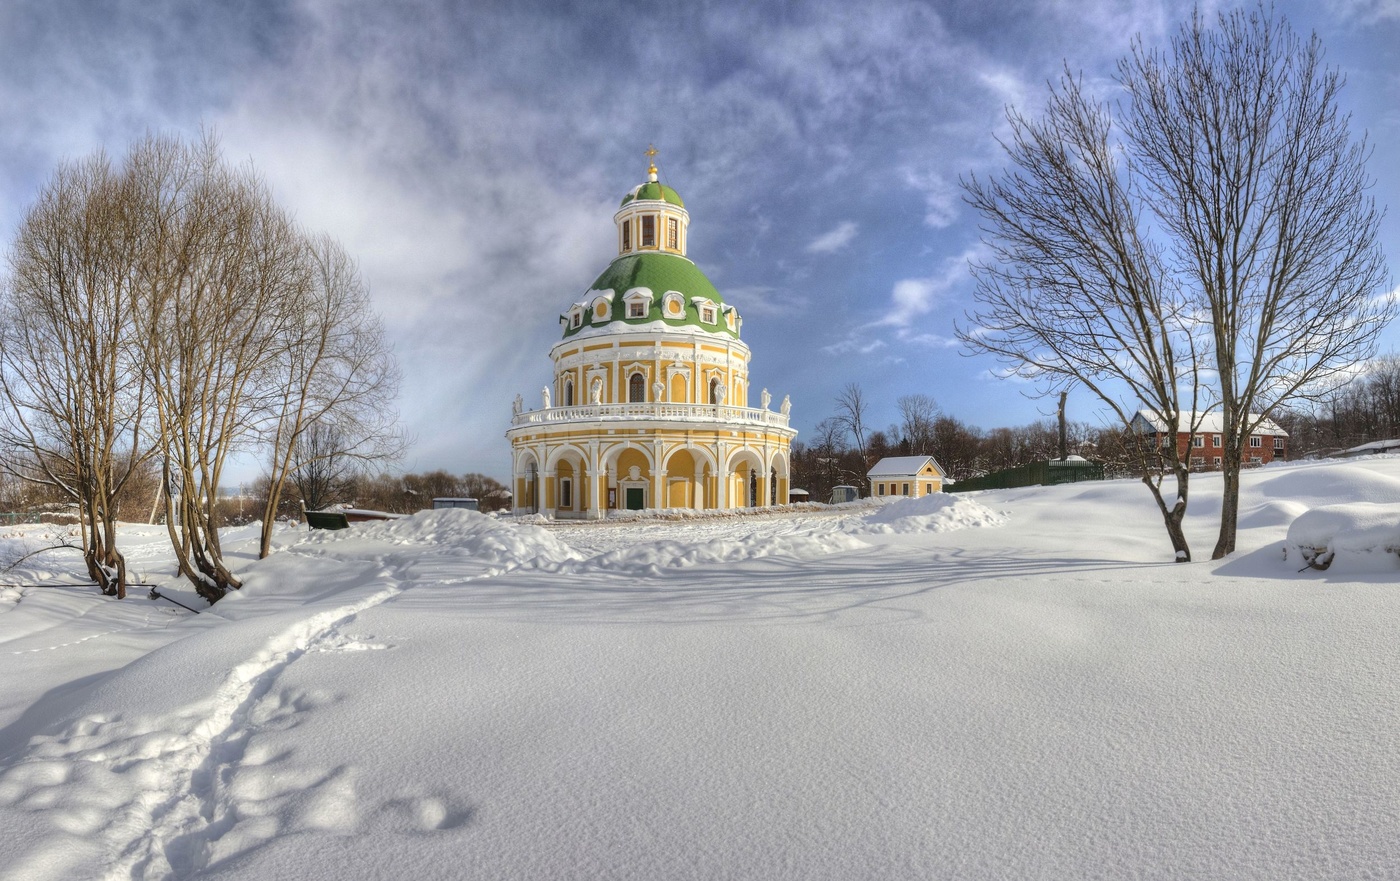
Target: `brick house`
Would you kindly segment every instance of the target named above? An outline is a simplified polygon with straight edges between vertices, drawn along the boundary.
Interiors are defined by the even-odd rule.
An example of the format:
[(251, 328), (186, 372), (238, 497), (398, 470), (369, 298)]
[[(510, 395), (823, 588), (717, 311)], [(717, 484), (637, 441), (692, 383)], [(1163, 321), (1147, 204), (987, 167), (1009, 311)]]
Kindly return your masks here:
[[(1192, 471), (1218, 470), (1222, 467), (1223, 445), (1223, 416), (1219, 413), (1181, 413), (1181, 424), (1189, 425), (1199, 420), (1197, 432), (1179, 431), (1175, 438), (1179, 455), (1186, 460)], [(1249, 438), (1242, 453), (1242, 466), (1253, 467), (1288, 459), (1288, 433), (1270, 419), (1264, 417)], [(1134, 430), (1140, 434), (1151, 437), (1156, 444), (1164, 446), (1172, 441), (1165, 431), (1165, 422), (1150, 411), (1139, 410), (1132, 422)], [(1248, 418), (1252, 421), (1259, 417), (1252, 415)]]

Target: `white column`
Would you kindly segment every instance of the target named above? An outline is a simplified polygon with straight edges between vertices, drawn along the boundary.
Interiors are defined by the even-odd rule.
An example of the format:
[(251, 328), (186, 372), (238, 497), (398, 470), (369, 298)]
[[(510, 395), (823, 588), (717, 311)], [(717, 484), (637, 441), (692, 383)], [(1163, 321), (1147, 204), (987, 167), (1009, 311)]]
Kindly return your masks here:
[(659, 510), (668, 507), (667, 486), (666, 480), (667, 476), (667, 472), (663, 469), (653, 473), (653, 487), (654, 499), (652, 507)]
[(613, 403), (620, 403), (624, 401), (621, 390), (620, 367), (620, 351), (616, 342), (614, 342), (612, 356), (612, 374), (614, 389), (611, 399)]
[(588, 509), (590, 519), (599, 519), (602, 515), (602, 505), (607, 486), (599, 487), (600, 465), (598, 459), (598, 443), (594, 441), (589, 444), (587, 461), (584, 466), (587, 473), (587, 485), (590, 493)]

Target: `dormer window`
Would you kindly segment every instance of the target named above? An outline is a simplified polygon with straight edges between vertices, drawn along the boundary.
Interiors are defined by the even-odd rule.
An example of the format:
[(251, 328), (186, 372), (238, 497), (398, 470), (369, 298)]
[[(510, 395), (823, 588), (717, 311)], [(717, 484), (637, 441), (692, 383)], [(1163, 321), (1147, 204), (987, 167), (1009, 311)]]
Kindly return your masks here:
[(668, 218), (667, 223), (667, 246), (671, 251), (679, 250), (679, 223), (677, 218)]
[(645, 289), (636, 289), (625, 295), (623, 299), (626, 304), (624, 314), (629, 319), (639, 319), (646, 318), (650, 311), (652, 299), (652, 293)]
[(622, 251), (631, 251), (631, 220), (624, 220), (622, 223)]
[(571, 314), (571, 326), (576, 329), (581, 327), (582, 317), (582, 312), (579, 310), (574, 310)]
[(715, 308), (712, 306), (703, 306), (701, 309), (701, 319), (704, 324), (715, 324)]
[(641, 219), (641, 248), (656, 248), (656, 218), (652, 215), (644, 215)]

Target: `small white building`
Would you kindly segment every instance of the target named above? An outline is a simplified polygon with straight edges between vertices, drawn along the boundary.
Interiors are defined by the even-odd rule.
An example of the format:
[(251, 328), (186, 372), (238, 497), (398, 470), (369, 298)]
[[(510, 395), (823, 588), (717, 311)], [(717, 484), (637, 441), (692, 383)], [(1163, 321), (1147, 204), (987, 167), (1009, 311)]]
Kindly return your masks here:
[(884, 457), (867, 471), (873, 497), (888, 497), (892, 496), (917, 497), (941, 491), (945, 472), (932, 456)]

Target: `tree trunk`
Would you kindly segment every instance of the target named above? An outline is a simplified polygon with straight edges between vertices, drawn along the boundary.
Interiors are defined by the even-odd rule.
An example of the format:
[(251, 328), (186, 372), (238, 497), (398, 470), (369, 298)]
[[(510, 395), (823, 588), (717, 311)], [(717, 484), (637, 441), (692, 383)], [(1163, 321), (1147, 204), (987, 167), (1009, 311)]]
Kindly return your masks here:
[(1170, 508), (1162, 496), (1159, 485), (1151, 479), (1150, 475), (1143, 474), (1142, 480), (1152, 493), (1162, 515), (1173, 549), (1175, 562), (1182, 563), (1191, 561), (1191, 555), (1183, 527), (1183, 522), (1187, 507), (1187, 478), (1183, 468), (1177, 470), (1177, 495)]
[(1236, 456), (1233, 465), (1226, 463), (1223, 473), (1223, 493), (1219, 536), (1211, 558), (1219, 560), (1235, 551), (1237, 532), (1241, 466)]
[(1066, 406), (1067, 392), (1062, 391), (1059, 395), (1058, 414), (1058, 452), (1060, 461), (1067, 461), (1067, 437)]

